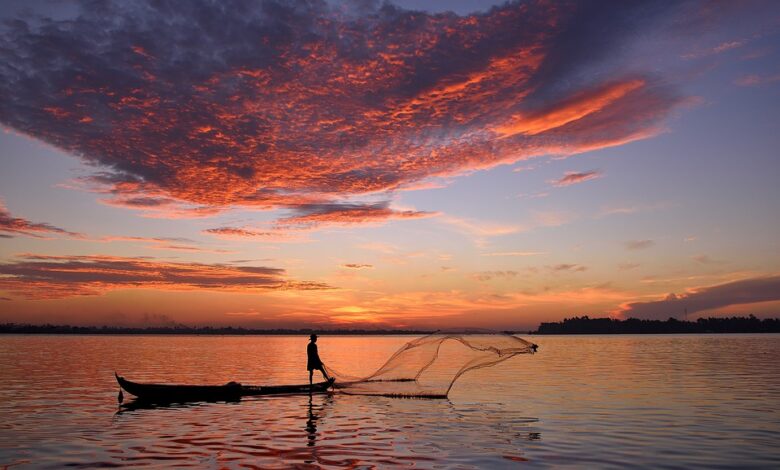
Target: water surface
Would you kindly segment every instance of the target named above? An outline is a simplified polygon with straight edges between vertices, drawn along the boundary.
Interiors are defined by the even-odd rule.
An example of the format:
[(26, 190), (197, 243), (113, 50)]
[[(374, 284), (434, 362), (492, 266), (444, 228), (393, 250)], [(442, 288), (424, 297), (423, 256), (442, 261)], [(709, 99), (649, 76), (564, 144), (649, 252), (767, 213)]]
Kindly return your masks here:
[[(0, 336), (0, 466), (58, 467), (68, 466), (181, 466), (239, 468), (397, 467), (448, 468), (559, 467), (563, 466), (680, 468), (701, 467), (780, 467), (780, 335), (600, 336), (533, 337), (541, 347), (536, 355), (521, 355), (491, 368), (469, 372), (456, 383), (447, 400), (396, 399), (370, 396), (325, 395), (245, 399), (237, 403), (212, 403), (117, 412), (115, 370), (133, 380), (221, 384), (233, 379), (248, 384), (306, 382), (305, 337), (103, 336)], [(318, 344), (323, 361), (341, 371), (364, 375), (371, 372), (410, 337), (322, 337)]]

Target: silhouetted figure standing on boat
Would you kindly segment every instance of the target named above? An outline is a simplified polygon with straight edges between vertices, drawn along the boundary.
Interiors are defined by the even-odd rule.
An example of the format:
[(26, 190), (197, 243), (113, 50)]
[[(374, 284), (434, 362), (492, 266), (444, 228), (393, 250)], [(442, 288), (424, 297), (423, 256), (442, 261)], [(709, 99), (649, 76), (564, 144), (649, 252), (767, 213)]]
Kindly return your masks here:
[(318, 349), (316, 344), (317, 338), (317, 334), (311, 334), (310, 338), (310, 342), (307, 347), (307, 368), (309, 372), (310, 386), (312, 383), (314, 370), (319, 370), (327, 381), (333, 380), (328, 376), (323, 364), (318, 354)]

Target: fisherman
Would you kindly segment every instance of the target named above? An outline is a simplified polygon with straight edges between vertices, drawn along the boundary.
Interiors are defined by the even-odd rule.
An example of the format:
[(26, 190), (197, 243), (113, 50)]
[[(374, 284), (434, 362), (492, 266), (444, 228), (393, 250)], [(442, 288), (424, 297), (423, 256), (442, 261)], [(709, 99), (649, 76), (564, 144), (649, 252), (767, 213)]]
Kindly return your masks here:
[(312, 383), (314, 370), (319, 370), (327, 381), (331, 382), (333, 379), (329, 377), (318, 354), (318, 349), (316, 344), (317, 338), (317, 334), (310, 334), (310, 342), (307, 346), (307, 369), (309, 372), (310, 386)]

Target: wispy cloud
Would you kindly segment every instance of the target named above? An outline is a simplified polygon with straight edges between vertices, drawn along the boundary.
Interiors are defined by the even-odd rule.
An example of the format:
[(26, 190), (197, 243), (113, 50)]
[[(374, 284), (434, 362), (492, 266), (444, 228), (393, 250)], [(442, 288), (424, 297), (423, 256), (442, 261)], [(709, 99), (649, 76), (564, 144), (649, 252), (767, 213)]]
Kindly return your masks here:
[(681, 58), (688, 59), (697, 59), (720, 54), (737, 49), (741, 48), (751, 41), (748, 39), (730, 39), (711, 46), (683, 54)]
[(507, 235), (526, 230), (523, 226), (470, 219), (446, 215), (437, 218), (438, 220), (463, 232), (479, 238), (488, 237), (493, 237)]
[(548, 270), (549, 269), (555, 272), (569, 271), (570, 272), (583, 272), (587, 270), (587, 267), (582, 265), (569, 263), (562, 263), (556, 265), (548, 266)]
[(655, 241), (648, 239), (644, 239), (640, 240), (631, 240), (624, 242), (624, 245), (627, 250), (633, 250), (633, 251), (646, 249), (651, 247), (655, 245)]
[(347, 264), (342, 264), (341, 267), (351, 269), (373, 269), (373, 265), (369, 264), (353, 263), (345, 263)]
[(530, 251), (506, 251), (504, 252), (497, 252), (481, 253), (482, 256), (499, 257), (507, 256), (510, 257), (520, 257), (535, 256), (544, 255), (548, 252)]
[(641, 265), (638, 263), (625, 262), (623, 263), (618, 264), (618, 269), (622, 271), (625, 271), (634, 269), (639, 267)]
[(95, 255), (85, 256), (57, 256), (26, 254), (19, 256), (17, 260), (0, 265), (0, 288), (30, 299), (45, 299), (100, 294), (110, 290), (140, 288), (166, 290), (208, 290), (250, 292), (286, 289), (326, 289), (330, 286), (317, 282), (287, 280), (284, 269), (266, 267), (232, 266), (219, 264), (179, 263), (161, 261), (146, 257), (124, 257)]
[(599, 215), (602, 216), (606, 216), (620, 214), (633, 214), (639, 212), (640, 208), (637, 206), (621, 206), (617, 207), (603, 208)]
[(213, 253), (236, 253), (230, 250), (203, 247), (198, 245), (192, 240), (180, 237), (151, 237), (129, 236), (106, 236), (97, 238), (84, 239), (91, 242), (122, 242), (139, 243), (147, 245), (154, 249), (164, 250), (194, 252)]
[(46, 223), (32, 222), (26, 219), (12, 216), (1, 200), (0, 203), (0, 236), (9, 237), (19, 235), (37, 238), (45, 238), (53, 236), (62, 236), (76, 238), (81, 238), (85, 236), (79, 233), (68, 231), (58, 227)]
[(744, 75), (736, 79), (734, 83), (740, 86), (758, 86), (766, 84), (775, 82), (780, 80), (780, 73), (776, 74), (768, 74), (762, 75), (756, 74)]
[(472, 278), (476, 280), (481, 282), (490, 281), (494, 279), (502, 279), (513, 278), (518, 275), (518, 271), (508, 270), (500, 270), (496, 271), (483, 271), (472, 274)]
[(669, 206), (669, 203), (659, 202), (660, 203), (646, 204), (615, 204), (602, 207), (600, 211), (596, 217), (605, 217), (613, 215), (626, 215), (649, 211), (655, 211)]
[(548, 181), (556, 187), (564, 187), (603, 177), (603, 172), (596, 170), (591, 171), (583, 172), (568, 172), (562, 177), (556, 180)]
[(291, 236), (284, 234), (277, 230), (265, 230), (246, 227), (233, 227), (226, 226), (202, 230), (202, 233), (224, 239), (234, 240), (239, 239), (247, 239), (269, 241), (283, 241)]
[(714, 259), (708, 255), (704, 254), (700, 254), (691, 257), (691, 259), (700, 264), (706, 264), (704, 265), (713, 264), (723, 264), (725, 261)]

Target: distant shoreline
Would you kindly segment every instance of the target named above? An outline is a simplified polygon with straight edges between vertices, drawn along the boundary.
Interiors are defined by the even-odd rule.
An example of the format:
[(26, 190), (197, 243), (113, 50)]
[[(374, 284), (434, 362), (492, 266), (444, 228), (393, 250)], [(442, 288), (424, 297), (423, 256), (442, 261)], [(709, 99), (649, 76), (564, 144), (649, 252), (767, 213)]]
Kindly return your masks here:
[[(664, 321), (656, 320), (598, 318), (580, 317), (567, 318), (559, 322), (541, 323), (536, 331), (520, 330), (507, 330), (499, 331), (470, 328), (445, 330), (444, 333), (461, 334), (494, 334), (501, 333), (525, 335), (606, 335), (629, 334), (713, 334), (746, 333), (780, 333), (780, 318), (759, 319), (752, 315), (747, 317), (701, 318), (695, 321), (682, 321), (672, 318)], [(7, 323), (0, 325), (0, 334), (39, 335), (121, 335), (222, 336), (307, 336), (313, 333), (331, 336), (379, 336), (402, 335), (427, 335), (436, 332), (435, 330), (400, 329), (285, 329), (259, 329), (239, 327), (192, 327), (184, 325), (140, 327), (55, 325), (48, 324), (42, 325)]]
[(191, 335), (216, 336), (243, 336), (256, 335), (273, 336), (294, 335), (298, 336), (311, 334), (341, 336), (372, 335), (427, 335), (435, 332), (431, 330), (380, 330), (346, 329), (329, 330), (319, 329), (257, 329), (237, 327), (194, 327), (182, 326), (160, 327), (127, 327), (93, 326), (51, 325), (0, 324), (0, 334), (54, 334), (115, 335), (170, 335), (174, 336)]

